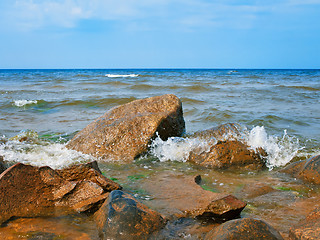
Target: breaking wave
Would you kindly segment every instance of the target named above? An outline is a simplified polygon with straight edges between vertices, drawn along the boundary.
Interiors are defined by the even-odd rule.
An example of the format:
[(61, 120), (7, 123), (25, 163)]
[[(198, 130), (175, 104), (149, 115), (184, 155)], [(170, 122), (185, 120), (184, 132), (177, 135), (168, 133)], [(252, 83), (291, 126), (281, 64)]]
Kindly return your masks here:
[(137, 77), (140, 75), (138, 74), (107, 74), (104, 76), (111, 78), (117, 78), (132, 77)]
[(36, 100), (14, 100), (14, 105), (18, 107), (24, 107), (26, 105), (36, 104), (39, 102)]
[[(276, 167), (284, 166), (294, 158), (303, 147), (301, 147), (297, 138), (288, 136), (286, 130), (281, 137), (268, 135), (264, 127), (256, 126), (250, 131), (243, 127), (241, 134), (236, 133), (234, 134), (228, 132), (218, 140), (238, 140), (247, 144), (251, 149), (255, 150), (262, 147), (267, 153), (266, 165), (271, 170)], [(190, 138), (172, 137), (165, 141), (158, 137), (151, 143), (150, 153), (156, 157), (161, 161), (176, 161), (187, 162), (189, 155), (193, 150), (199, 153), (209, 151), (210, 144), (217, 142), (217, 139), (211, 139), (209, 144), (208, 139)]]

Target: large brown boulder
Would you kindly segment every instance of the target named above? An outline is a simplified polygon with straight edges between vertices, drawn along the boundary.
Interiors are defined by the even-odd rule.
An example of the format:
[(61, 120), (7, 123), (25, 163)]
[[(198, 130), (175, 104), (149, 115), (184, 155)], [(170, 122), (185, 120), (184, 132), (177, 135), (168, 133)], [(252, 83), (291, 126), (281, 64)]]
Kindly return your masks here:
[(94, 216), (99, 230), (101, 239), (111, 239), (128, 240), (135, 239), (140, 240), (147, 239), (154, 232), (164, 227), (165, 221), (160, 214), (150, 209), (146, 206), (138, 201), (131, 195), (121, 191), (117, 190), (111, 192), (108, 198)]
[(309, 159), (296, 162), (290, 164), (283, 170), (282, 171), (290, 174), (297, 178), (301, 179), (307, 182), (310, 182), (316, 184), (320, 184), (320, 154)]
[(198, 151), (190, 152), (188, 161), (192, 162), (205, 167), (217, 169), (237, 169), (256, 170), (260, 170), (266, 168), (265, 162), (263, 158), (260, 154), (249, 148), (249, 146), (239, 141), (234, 140), (230, 141), (219, 141), (215, 144), (210, 146), (209, 151), (197, 152)]
[(280, 235), (278, 231), (271, 226), (265, 222), (260, 220), (249, 218), (240, 219), (232, 220), (222, 224), (218, 227), (212, 230), (206, 235), (205, 240), (263, 240), (283, 240), (282, 236)]
[(141, 187), (151, 195), (154, 199), (147, 204), (168, 217), (179, 217), (206, 218), (215, 219), (219, 221), (237, 218), (246, 205), (246, 203), (229, 194), (216, 193), (204, 190), (201, 186), (196, 183), (201, 183), (201, 176), (194, 177), (186, 176), (183, 174), (173, 174), (169, 172), (164, 172), (162, 173), (148, 178), (141, 182)]
[(297, 226), (290, 228), (289, 235), (290, 239), (295, 240), (303, 240), (301, 239), (315, 240), (320, 239), (320, 208), (317, 208), (306, 217), (306, 219), (302, 220)]
[[(103, 201), (107, 196), (108, 192), (121, 188), (118, 184), (106, 178), (95, 169), (90, 166), (96, 167), (96, 163), (91, 163), (72, 167), (68, 169), (56, 171), (47, 166), (41, 167), (36, 167), (29, 165), (18, 163), (4, 171), (0, 176), (0, 224), (14, 217), (27, 217), (46, 216), (51, 215), (56, 212), (56, 207), (62, 207), (78, 211), (88, 211), (93, 209), (97, 209), (99, 204), (101, 205)], [(75, 169), (82, 169), (83, 177), (80, 176), (68, 178), (65, 176), (75, 176)]]
[(151, 141), (157, 134), (164, 140), (174, 136), (181, 136), (185, 129), (185, 124), (182, 109), (182, 102), (175, 95), (169, 94), (138, 100), (113, 108), (93, 122), (81, 131), (67, 144), (67, 148), (72, 149), (107, 160), (113, 160), (126, 162), (130, 162), (140, 155), (146, 152)]

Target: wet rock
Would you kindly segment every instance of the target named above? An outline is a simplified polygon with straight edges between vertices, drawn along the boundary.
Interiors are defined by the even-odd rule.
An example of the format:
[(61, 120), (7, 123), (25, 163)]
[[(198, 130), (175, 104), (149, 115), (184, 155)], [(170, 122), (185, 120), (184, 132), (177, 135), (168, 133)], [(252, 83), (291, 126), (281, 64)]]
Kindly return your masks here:
[(177, 136), (181, 136), (185, 129), (185, 124), (182, 111), (182, 106), (181, 101), (174, 95), (169, 94), (135, 101), (113, 108), (93, 122), (81, 131), (67, 144), (67, 148), (72, 149), (104, 159), (117, 161), (130, 162), (140, 155), (146, 152), (151, 140), (156, 137), (156, 132), (164, 140), (170, 137)]
[(149, 207), (153, 205), (159, 212), (169, 217), (173, 216), (177, 217), (206, 218), (214, 219), (218, 221), (237, 218), (246, 205), (246, 203), (229, 194), (224, 194), (207, 191), (197, 184), (196, 181), (199, 182), (199, 175), (195, 178), (181, 174), (173, 174), (168, 172), (164, 172), (153, 177), (146, 179), (141, 183), (141, 187), (154, 197), (153, 201), (148, 203)]
[(7, 168), (5, 162), (4, 164), (4, 160), (3, 156), (0, 156), (0, 174), (6, 170)]
[(154, 232), (160, 229), (164, 226), (165, 222), (160, 214), (150, 209), (143, 204), (139, 202), (131, 195), (118, 190), (116, 190), (111, 192), (108, 199), (95, 214), (95, 220), (100, 231), (100, 235), (102, 239), (147, 239)]
[[(19, 163), (4, 171), (0, 176), (0, 224), (14, 217), (25, 217), (48, 216), (56, 212), (56, 207), (65, 207), (79, 211), (85, 211), (95, 209), (102, 204), (102, 200), (106, 198), (105, 193), (114, 189), (122, 188), (116, 183), (98, 173), (96, 162), (83, 165), (79, 165), (63, 170), (54, 170), (49, 167), (36, 167)], [(81, 169), (83, 176), (77, 175), (79, 169)]]
[(241, 198), (248, 199), (256, 198), (257, 197), (267, 194), (271, 192), (278, 191), (278, 190), (264, 183), (260, 182), (256, 182), (248, 184), (247, 184), (235, 195)]
[(205, 130), (196, 132), (189, 137), (191, 137), (196, 138), (210, 142), (215, 143), (219, 141), (225, 141), (231, 139), (240, 139), (242, 135), (243, 129), (243, 128), (240, 124), (232, 123), (227, 123)]
[(39, 168), (18, 163), (4, 171), (0, 176), (0, 224), (8, 220), (12, 217), (32, 217), (52, 214), (54, 209), (54, 199), (52, 191), (53, 187), (44, 182), (41, 177)]
[(286, 173), (288, 173), (297, 178), (304, 180), (304, 181), (316, 184), (320, 184), (320, 154), (309, 159), (301, 161), (295, 162), (289, 165), (283, 170), (282, 171)]
[(260, 220), (247, 218), (232, 220), (222, 224), (218, 227), (212, 230), (206, 235), (205, 240), (252, 240), (283, 240), (282, 236), (280, 235), (278, 231), (271, 226), (265, 222)]
[(295, 240), (305, 239), (312, 240), (320, 239), (320, 208), (317, 208), (307, 216), (305, 220), (303, 220), (295, 227), (290, 228), (289, 235), (290, 239)]
[(240, 169), (238, 168), (249, 170), (260, 170), (266, 168), (265, 162), (262, 156), (260, 155), (264, 155), (263, 150), (257, 153), (253, 150), (249, 149), (249, 146), (239, 141), (234, 140), (230, 141), (220, 141), (213, 145), (211, 145), (209, 151), (197, 152), (192, 152), (190, 153), (188, 161), (192, 162), (205, 167), (217, 169)]

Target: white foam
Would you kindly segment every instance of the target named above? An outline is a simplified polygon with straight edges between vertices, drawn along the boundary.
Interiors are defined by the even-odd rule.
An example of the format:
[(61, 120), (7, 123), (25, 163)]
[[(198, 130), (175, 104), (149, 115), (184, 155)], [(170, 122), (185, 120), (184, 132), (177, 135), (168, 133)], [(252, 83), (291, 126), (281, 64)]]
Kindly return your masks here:
[(111, 78), (116, 78), (131, 77), (137, 77), (140, 75), (138, 74), (122, 74), (124, 75), (118, 74), (107, 74), (104, 76)]
[(0, 144), (0, 155), (4, 156), (4, 160), (13, 163), (18, 163), (18, 162), (35, 166), (49, 166), (54, 169), (57, 169), (65, 167), (75, 163), (81, 163), (95, 160), (91, 156), (80, 153), (76, 151), (67, 149), (64, 144), (55, 143), (53, 144), (41, 145), (32, 143), (20, 142), (15, 140), (13, 141), (9, 141), (4, 144)]
[(26, 105), (33, 104), (37, 104), (37, 100), (14, 100), (14, 105), (18, 107), (22, 107)]
[(285, 165), (289, 162), (297, 155), (298, 151), (303, 149), (299, 144), (299, 139), (288, 136), (285, 129), (282, 137), (268, 136), (267, 132), (263, 126), (256, 126), (248, 133), (247, 144), (253, 149), (262, 148), (268, 153), (266, 165), (270, 170), (275, 167), (279, 167)]
[(195, 151), (199, 153), (209, 150), (209, 146), (206, 141), (202, 141), (196, 138), (188, 138), (172, 137), (165, 141), (164, 141), (158, 136), (151, 144), (150, 152), (155, 156), (162, 162), (171, 160), (172, 161), (177, 161), (186, 162), (188, 159), (191, 151)]

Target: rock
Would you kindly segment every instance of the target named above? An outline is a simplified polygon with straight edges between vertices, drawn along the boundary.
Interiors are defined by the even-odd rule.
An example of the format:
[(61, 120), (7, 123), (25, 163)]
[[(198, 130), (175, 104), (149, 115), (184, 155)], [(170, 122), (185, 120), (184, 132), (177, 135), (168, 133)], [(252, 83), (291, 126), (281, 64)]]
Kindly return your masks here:
[(290, 239), (295, 240), (306, 239), (311, 240), (315, 240), (320, 239), (320, 208), (317, 208), (307, 216), (305, 220), (303, 220), (295, 227), (290, 228), (289, 235)]
[(147, 239), (154, 232), (160, 229), (164, 226), (165, 222), (161, 215), (145, 206), (145, 205), (139, 202), (131, 195), (118, 190), (110, 192), (108, 199), (94, 215), (100, 234), (101, 239), (140, 239)]
[(6, 170), (7, 168), (5, 162), (4, 164), (4, 160), (3, 156), (0, 156), (0, 174)]
[(269, 193), (271, 192), (278, 191), (278, 190), (264, 183), (260, 182), (256, 182), (248, 184), (247, 184), (238, 192), (236, 196), (241, 197), (239, 198), (250, 199), (255, 198)]
[[(102, 175), (95, 162), (87, 164), (74, 166), (70, 168), (62, 170), (54, 170), (47, 166), (41, 167), (36, 167), (19, 163), (5, 170), (0, 176), (0, 224), (8, 220), (13, 217), (26, 217), (47, 216), (52, 215), (57, 212), (55, 207), (64, 207), (78, 211), (87, 211), (96, 209), (101, 205), (103, 200), (108, 196), (104, 195), (112, 190), (122, 188), (118, 184), (106, 178)], [(79, 171), (82, 171), (82, 177)]]
[(42, 180), (39, 168), (19, 163), (9, 168), (0, 175), (0, 224), (8, 220), (12, 217), (31, 217), (52, 215), (54, 208), (54, 197), (52, 192), (53, 186), (48, 185)]
[(67, 144), (67, 148), (72, 149), (101, 158), (105, 160), (112, 160), (126, 162), (131, 162), (140, 155), (146, 152), (151, 141), (157, 134), (164, 140), (176, 136), (181, 136), (185, 129), (185, 124), (182, 109), (182, 102), (174, 95), (169, 94), (138, 100), (113, 108), (97, 119), (81, 131)]
[(196, 132), (189, 137), (196, 138), (210, 142), (214, 144), (219, 141), (224, 141), (232, 139), (240, 139), (242, 135), (243, 129), (243, 128), (240, 124), (232, 123), (228, 123), (220, 125), (217, 127), (212, 128), (205, 130)]
[(282, 236), (280, 235), (278, 231), (265, 222), (260, 220), (249, 218), (240, 219), (232, 220), (222, 224), (218, 227), (212, 230), (206, 235), (205, 240), (252, 240), (283, 240)]
[[(192, 162), (205, 167), (217, 169), (240, 169), (238, 168), (249, 170), (261, 170), (266, 168), (265, 162), (259, 153), (257, 153), (253, 150), (249, 150), (249, 146), (239, 141), (234, 140), (230, 141), (220, 141), (216, 144), (210, 146), (210, 151), (204, 151), (200, 153), (196, 152), (190, 152), (188, 161)], [(262, 149), (261, 152), (263, 154)]]
[(290, 164), (284, 169), (282, 171), (290, 174), (297, 178), (304, 180), (304, 181), (316, 184), (320, 184), (320, 154), (309, 159), (292, 163)]
[(229, 194), (224, 194), (207, 191), (197, 184), (196, 181), (199, 182), (199, 176), (195, 178), (181, 174), (173, 174), (169, 172), (164, 172), (153, 177), (150, 177), (141, 182), (141, 188), (142, 188), (155, 198), (147, 204), (152, 207), (161, 213), (169, 217), (173, 216), (183, 218), (181, 217), (202, 218), (210, 218), (218, 221), (237, 218), (246, 205), (246, 203)]

